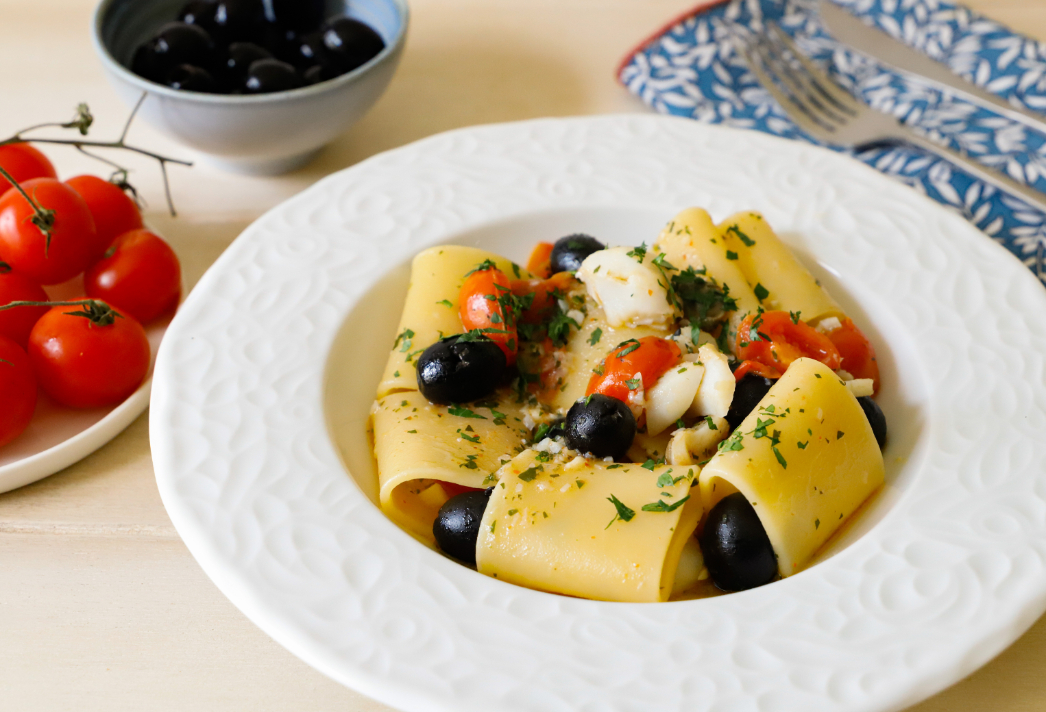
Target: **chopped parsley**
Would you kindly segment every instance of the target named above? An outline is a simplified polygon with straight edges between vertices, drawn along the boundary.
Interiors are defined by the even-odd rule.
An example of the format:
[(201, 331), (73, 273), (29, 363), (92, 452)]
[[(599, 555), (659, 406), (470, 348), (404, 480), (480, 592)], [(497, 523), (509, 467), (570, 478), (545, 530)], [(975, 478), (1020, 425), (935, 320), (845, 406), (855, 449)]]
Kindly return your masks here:
[(475, 462), (477, 455), (473, 454), (466, 456), (466, 462), (459, 465), (459, 467), (469, 469), (478, 469), (479, 465)]
[(709, 429), (714, 431), (719, 429), (718, 428), (710, 415), (705, 415), (705, 422)]
[(496, 263), (490, 259), (486, 259), (464, 275), (466, 278), (475, 273), (490, 270), (497, 269)]
[(761, 283), (757, 283), (754, 288), (754, 293), (757, 298), (760, 302), (764, 300), (768, 297), (770, 293)]
[(647, 248), (644, 241), (640, 246), (634, 248), (625, 254), (630, 257), (633, 257), (638, 263), (642, 264), (646, 256)]
[(815, 529), (818, 529), (819, 527), (820, 522), (819, 519), (815, 519)]
[(616, 352), (614, 355), (619, 359), (623, 359), (627, 355), (639, 349), (641, 345), (639, 341), (635, 339), (629, 339), (620, 343), (617, 348), (622, 350)]
[(672, 276), (670, 281), (673, 291), (679, 302), (679, 306), (685, 317), (691, 322), (693, 340), (699, 336), (699, 328), (709, 332), (726, 320), (728, 311), (736, 311), (738, 307), (736, 300), (729, 296), (729, 289), (726, 285), (718, 286), (708, 277), (691, 267)]
[(551, 424), (546, 423), (539, 424), (534, 433), (533, 442), (537, 443), (544, 439), (547, 435), (547, 434), (551, 429)]
[(399, 350), (404, 353), (408, 352), (412, 347), (412, 340), (415, 335), (414, 331), (408, 328), (407, 328), (397, 336), (393, 346), (394, 349), (399, 345), (401, 345)]
[(658, 463), (653, 459), (648, 459), (640, 466), (651, 471), (655, 468)]
[(606, 498), (614, 505), (616, 512), (614, 517), (604, 529), (608, 529), (612, 524), (619, 519), (626, 522), (631, 521), (635, 515), (635, 511), (628, 507), (623, 503), (614, 495), (610, 493), (610, 497)]
[(808, 445), (808, 441), (806, 442), (797, 442), (797, 445), (799, 449), (806, 449), (807, 445)]
[(738, 237), (747, 247), (751, 247), (755, 245), (755, 241), (751, 239), (743, 232), (739, 229), (738, 225), (732, 225), (726, 229), (725, 233), (732, 233)]
[(782, 466), (783, 468), (787, 469), (787, 463), (785, 459), (781, 453), (774, 444), (771, 448), (777, 460)]
[(656, 502), (643, 505), (641, 509), (648, 512), (671, 512), (677, 509), (690, 499), (690, 495), (688, 495), (671, 504), (667, 504), (663, 500), (659, 500)]
[(738, 253), (728, 250), (726, 253), (726, 257), (728, 260), (735, 261), (739, 259)]
[(602, 334), (602, 329), (598, 327), (592, 332), (588, 340), (589, 344), (594, 346), (600, 341)]
[(637, 375), (635, 378), (627, 380), (625, 383), (629, 390), (637, 390), (642, 384), (642, 377)]
[(453, 308), (454, 304), (449, 300), (448, 299), (444, 299), (435, 303), (440, 304), (445, 306), (449, 308)]
[(797, 311), (793, 312), (789, 311), (789, 315), (792, 322), (795, 325), (799, 324), (801, 311)]
[(480, 438), (477, 436), (472, 436), (460, 429), (456, 430), (460, 436), (464, 439), (471, 442), (476, 443), (480, 443)]
[(538, 467), (531, 467), (518, 475), (519, 479), (525, 482), (532, 482), (537, 476), (539, 472)]
[(842, 431), (837, 431), (837, 440), (842, 438), (843, 437), (845, 433)]
[(454, 405), (448, 408), (448, 414), (464, 418), (481, 419), (487, 419), (486, 417), (476, 413), (467, 407)]

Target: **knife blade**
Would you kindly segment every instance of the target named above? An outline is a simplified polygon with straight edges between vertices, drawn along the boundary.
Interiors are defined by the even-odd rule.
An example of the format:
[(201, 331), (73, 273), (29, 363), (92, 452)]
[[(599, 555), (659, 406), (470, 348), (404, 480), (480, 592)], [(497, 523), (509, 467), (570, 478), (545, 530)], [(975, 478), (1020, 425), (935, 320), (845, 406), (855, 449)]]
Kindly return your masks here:
[(819, 0), (819, 13), (831, 34), (842, 43), (871, 57), (911, 78), (926, 83), (946, 86), (952, 91), (970, 101), (1041, 131), (1046, 131), (1046, 118), (1010, 104), (1004, 99), (968, 81), (951, 70), (948, 66), (929, 57), (901, 42), (875, 26), (867, 24), (830, 0)]

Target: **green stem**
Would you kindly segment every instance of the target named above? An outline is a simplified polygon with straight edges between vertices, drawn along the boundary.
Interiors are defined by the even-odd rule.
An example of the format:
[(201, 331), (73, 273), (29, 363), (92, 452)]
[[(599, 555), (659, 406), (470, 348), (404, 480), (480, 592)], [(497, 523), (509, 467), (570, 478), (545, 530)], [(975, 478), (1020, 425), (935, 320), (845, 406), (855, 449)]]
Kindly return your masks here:
[(86, 318), (95, 325), (106, 326), (113, 324), (116, 318), (124, 318), (123, 315), (101, 300), (89, 299), (82, 300), (45, 302), (29, 301), (16, 301), (0, 307), (0, 312), (17, 307), (45, 307), (68, 306), (85, 306), (86, 310), (74, 312), (66, 312), (67, 315)]
[(31, 221), (46, 237), (45, 256), (46, 258), (52, 238), (52, 232), (55, 221), (55, 210), (45, 209), (33, 201), (22, 187), (6, 170), (0, 167), (0, 173), (24, 198), (33, 210), (34, 215)]

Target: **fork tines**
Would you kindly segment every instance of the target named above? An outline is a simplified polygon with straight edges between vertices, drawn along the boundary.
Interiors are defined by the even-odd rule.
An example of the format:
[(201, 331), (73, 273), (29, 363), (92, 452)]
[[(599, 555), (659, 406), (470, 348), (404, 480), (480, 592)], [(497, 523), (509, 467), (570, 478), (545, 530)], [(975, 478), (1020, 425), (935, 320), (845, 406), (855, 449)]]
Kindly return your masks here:
[(791, 38), (776, 23), (768, 22), (766, 32), (758, 35), (735, 27), (733, 34), (735, 46), (759, 81), (798, 125), (806, 132), (826, 140), (849, 120), (859, 114), (860, 106), (854, 98), (830, 79), (801, 53)]

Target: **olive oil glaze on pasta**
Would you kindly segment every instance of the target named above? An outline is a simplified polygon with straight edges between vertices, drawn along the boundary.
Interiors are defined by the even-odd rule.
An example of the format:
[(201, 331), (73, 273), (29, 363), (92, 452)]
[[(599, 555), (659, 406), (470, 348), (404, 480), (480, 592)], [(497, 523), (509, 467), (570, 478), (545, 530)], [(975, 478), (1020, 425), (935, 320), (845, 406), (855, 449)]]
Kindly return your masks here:
[(400, 326), (372, 409), (370, 425), (383, 512), (414, 536), (486, 575), (531, 588), (600, 601), (663, 601), (752, 588), (798, 572), (883, 483), (886, 422), (873, 397), (879, 388), (879, 372), (872, 345), (756, 212), (739, 213), (716, 225), (703, 209), (688, 209), (671, 220), (651, 246), (608, 247), (586, 234), (537, 245), (526, 268), (481, 249), (450, 245), (430, 248), (416, 256)]

